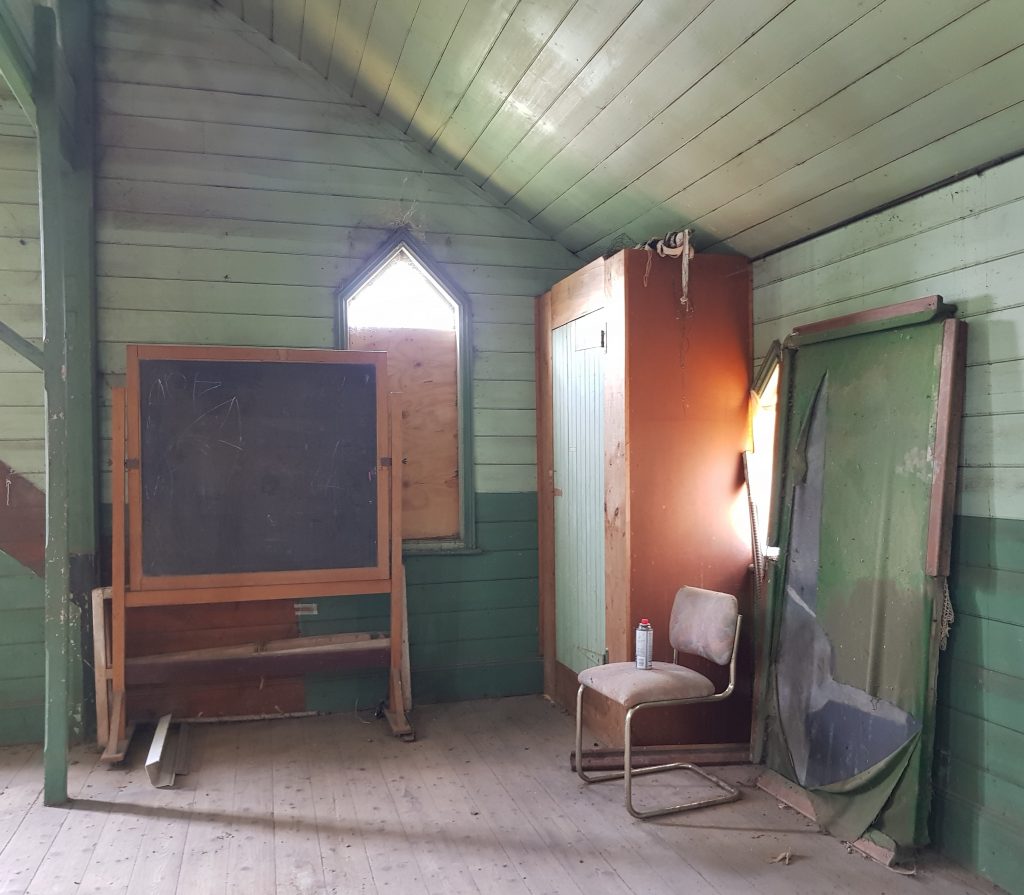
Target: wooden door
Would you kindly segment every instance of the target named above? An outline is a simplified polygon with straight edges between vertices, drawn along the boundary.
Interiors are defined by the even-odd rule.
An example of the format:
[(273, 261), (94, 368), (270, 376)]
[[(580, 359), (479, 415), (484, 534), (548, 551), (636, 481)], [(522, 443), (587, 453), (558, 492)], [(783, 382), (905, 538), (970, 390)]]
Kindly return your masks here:
[(552, 330), (552, 412), (553, 420), (556, 658), (575, 673), (604, 662), (605, 648), (604, 451), (604, 310), (581, 317)]

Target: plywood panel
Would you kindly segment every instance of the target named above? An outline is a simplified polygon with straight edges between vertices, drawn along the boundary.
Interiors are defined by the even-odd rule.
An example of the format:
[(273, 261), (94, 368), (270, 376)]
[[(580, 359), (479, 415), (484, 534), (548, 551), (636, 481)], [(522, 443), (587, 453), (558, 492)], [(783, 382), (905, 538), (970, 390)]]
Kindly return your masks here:
[(459, 442), (459, 425), (456, 336), (454, 331), (433, 330), (364, 328), (349, 330), (348, 347), (354, 350), (387, 351), (390, 389), (401, 393), (403, 458), (402, 463), (402, 532), (405, 539), (455, 538), (460, 533)]

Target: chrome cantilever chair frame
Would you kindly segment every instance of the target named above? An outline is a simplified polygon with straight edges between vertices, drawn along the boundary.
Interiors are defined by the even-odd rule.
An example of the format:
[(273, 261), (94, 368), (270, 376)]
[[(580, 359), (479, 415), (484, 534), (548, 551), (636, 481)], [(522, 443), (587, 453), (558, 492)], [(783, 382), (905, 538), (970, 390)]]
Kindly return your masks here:
[[(731, 695), (735, 686), (737, 654), (742, 616), (737, 615), (732, 654), (729, 665), (729, 682), (724, 690), (709, 696), (647, 702), (631, 707), (626, 713), (624, 727), (624, 771), (590, 776), (583, 770), (584, 756), (582, 748), (582, 710), (585, 685), (579, 685), (576, 706), (576, 767), (578, 776), (587, 784), (624, 778), (625, 804), (628, 811), (636, 819), (646, 819), (734, 801), (741, 795), (736, 788), (720, 778), (691, 763), (677, 762), (639, 769), (632, 769), (632, 720), (635, 713), (644, 709), (682, 705), (702, 704), (722, 701)], [(702, 777), (723, 791), (723, 795), (694, 801), (668, 807), (641, 811), (634, 807), (632, 795), (632, 777), (663, 772), (672, 770), (687, 770)], [(677, 650), (673, 649), (673, 663), (678, 664)]]

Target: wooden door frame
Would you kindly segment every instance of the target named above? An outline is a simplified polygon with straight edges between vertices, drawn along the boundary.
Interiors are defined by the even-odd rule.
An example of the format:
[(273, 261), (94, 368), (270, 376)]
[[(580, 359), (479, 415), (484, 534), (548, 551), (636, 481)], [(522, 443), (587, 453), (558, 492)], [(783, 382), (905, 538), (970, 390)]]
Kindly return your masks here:
[(606, 310), (606, 357), (604, 377), (605, 531), (605, 583), (606, 643), (611, 661), (627, 660), (628, 634), (623, 623), (627, 606), (629, 567), (628, 488), (628, 442), (626, 438), (625, 367), (624, 252), (607, 259), (598, 259), (566, 278), (538, 298), (535, 312), (537, 425), (539, 604), (540, 649), (543, 659), (544, 693), (564, 703), (570, 682), (565, 670), (558, 665), (556, 651), (553, 410), (552, 330), (599, 310)]

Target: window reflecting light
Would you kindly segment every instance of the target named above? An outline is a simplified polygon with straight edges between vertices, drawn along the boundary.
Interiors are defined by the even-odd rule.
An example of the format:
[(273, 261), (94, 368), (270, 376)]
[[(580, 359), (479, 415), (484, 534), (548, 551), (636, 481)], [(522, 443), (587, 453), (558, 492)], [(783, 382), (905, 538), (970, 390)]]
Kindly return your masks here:
[(383, 264), (379, 270), (348, 300), (347, 322), (349, 329), (390, 328), (423, 329), (455, 331), (457, 324), (457, 307), (404, 247), (399, 247)]

